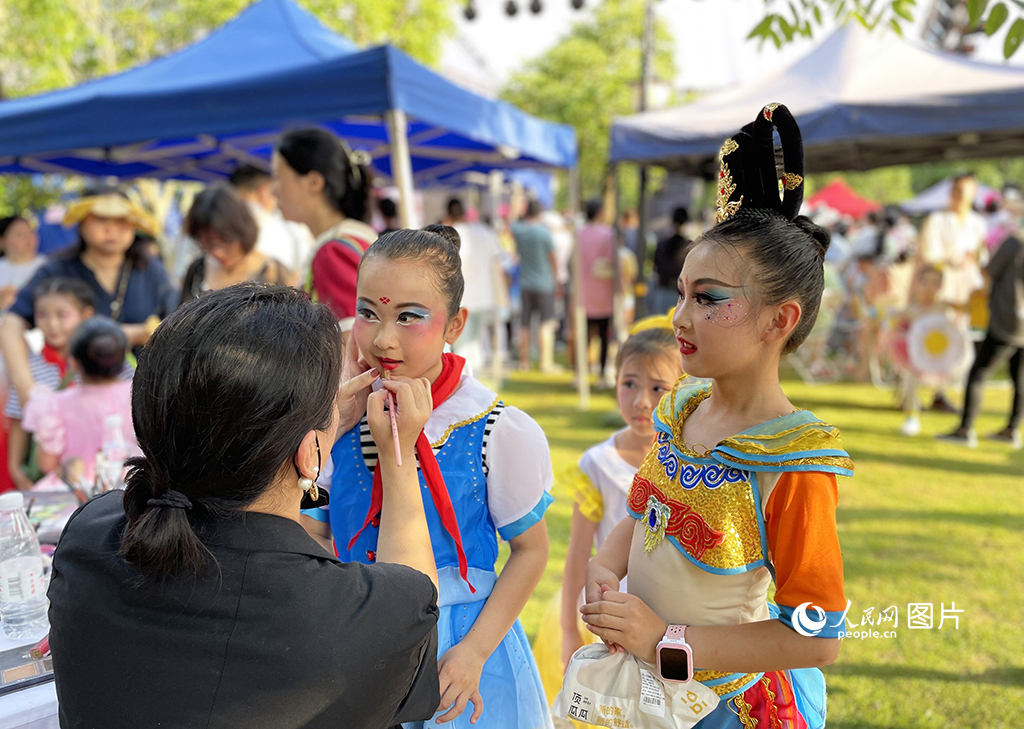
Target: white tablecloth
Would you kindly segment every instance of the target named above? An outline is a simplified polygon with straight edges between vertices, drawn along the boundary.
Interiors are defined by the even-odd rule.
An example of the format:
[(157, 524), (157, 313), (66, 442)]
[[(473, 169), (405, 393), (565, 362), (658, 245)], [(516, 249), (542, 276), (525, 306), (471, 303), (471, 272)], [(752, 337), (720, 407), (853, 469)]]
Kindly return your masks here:
[[(0, 696), (0, 729), (58, 729), (58, 708), (54, 682), (51, 680), (41, 684)], [(14, 641), (7, 638), (0, 629), (0, 651), (16, 648), (23, 645), (31, 645), (38, 641)]]

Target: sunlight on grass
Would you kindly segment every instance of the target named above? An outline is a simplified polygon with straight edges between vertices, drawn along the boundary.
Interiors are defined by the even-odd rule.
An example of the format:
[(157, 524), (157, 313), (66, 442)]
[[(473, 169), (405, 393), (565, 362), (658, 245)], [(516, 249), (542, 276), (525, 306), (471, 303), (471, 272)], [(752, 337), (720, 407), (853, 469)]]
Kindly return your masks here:
[[(838, 663), (825, 669), (830, 694), (828, 727), (836, 729), (907, 727), (1018, 727), (1024, 707), (1024, 452), (985, 442), (984, 435), (1004, 427), (1010, 396), (1008, 389), (989, 390), (978, 428), (982, 443), (974, 451), (936, 442), (931, 436), (954, 429), (956, 416), (925, 413), (923, 436), (908, 440), (897, 433), (902, 418), (890, 393), (855, 384), (809, 386), (789, 381), (785, 389), (795, 404), (838, 426), (858, 471), (853, 479), (840, 479), (839, 533), (844, 556), (847, 598), (853, 602), (848, 619), (859, 625), (867, 608), (874, 608), (874, 616), (891, 605), (897, 606), (899, 623), (896, 638), (846, 639)], [(611, 393), (595, 393), (590, 412), (580, 413), (568, 376), (550, 377), (516, 373), (503, 387), (504, 402), (522, 408), (540, 423), (548, 437), (555, 471), (554, 503), (546, 516), (552, 545), (547, 572), (521, 617), (527, 632), (533, 637), (548, 599), (559, 588), (568, 540), (572, 505), (560, 476), (573, 467), (584, 450), (606, 438), (615, 427), (618, 416)], [(933, 603), (934, 629), (907, 629), (907, 603)], [(949, 608), (960, 610), (958, 631), (948, 618), (941, 630), (937, 629), (942, 604)]]

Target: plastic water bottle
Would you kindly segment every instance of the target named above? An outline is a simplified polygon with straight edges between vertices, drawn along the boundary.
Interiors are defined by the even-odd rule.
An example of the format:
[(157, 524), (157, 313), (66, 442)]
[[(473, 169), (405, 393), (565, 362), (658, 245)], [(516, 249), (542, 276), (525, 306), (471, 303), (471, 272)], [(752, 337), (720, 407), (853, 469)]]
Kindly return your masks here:
[(21, 492), (10, 492), (0, 495), (0, 616), (5, 634), (11, 639), (40, 638), (48, 631), (46, 587), (43, 572), (43, 562), (38, 541), (24, 509), (24, 498)]
[(124, 487), (124, 464), (128, 455), (122, 429), (122, 417), (118, 415), (109, 415), (104, 420), (104, 439), (102, 449), (96, 467), (97, 482), (101, 491), (106, 491)]

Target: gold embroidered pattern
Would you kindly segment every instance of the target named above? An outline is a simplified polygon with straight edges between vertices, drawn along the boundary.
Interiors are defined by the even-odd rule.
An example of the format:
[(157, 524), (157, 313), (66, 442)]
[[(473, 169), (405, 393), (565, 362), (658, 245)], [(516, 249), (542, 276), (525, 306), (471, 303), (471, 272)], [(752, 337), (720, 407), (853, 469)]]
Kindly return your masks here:
[(782, 176), (782, 182), (785, 189), (791, 191), (797, 189), (803, 182), (803, 177), (795, 173), (787, 173)]
[(769, 717), (769, 725), (770, 729), (783, 729), (778, 715), (778, 710), (775, 701), (776, 696), (770, 687), (770, 681), (768, 677), (762, 677), (761, 682), (768, 697)]
[[(786, 460), (785, 467), (804, 466), (808, 465), (815, 466), (828, 466), (853, 471), (854, 469), (853, 462), (848, 458), (837, 456), (817, 456), (805, 458)], [(749, 460), (738, 458), (730, 455), (727, 460), (742, 465), (763, 465), (763, 461)]]
[(725, 157), (739, 149), (738, 143), (732, 138), (727, 138), (720, 149), (718, 157), (719, 162), (721, 163)]
[[(714, 569), (741, 569), (764, 559), (757, 517), (757, 508), (748, 475), (740, 470), (743, 479), (735, 483), (724, 479), (715, 489), (707, 486), (711, 474), (699, 473), (701, 469), (712, 468), (724, 470), (725, 466), (692, 463), (681, 458), (679, 472), (671, 479), (658, 459), (658, 448), (653, 448), (647, 456), (638, 473), (630, 492), (632, 501), (638, 480), (648, 481), (666, 497), (666, 501), (679, 504), (688, 514), (693, 513), (713, 532), (723, 535), (712, 544), (702, 540), (694, 541), (680, 538), (679, 543), (695, 561)], [(690, 488), (684, 488), (680, 480), (695, 484)], [(640, 512), (630, 501), (630, 508), (635, 514)], [(640, 517), (646, 519), (650, 513), (648, 508)], [(700, 544), (702, 548), (695, 548), (693, 544)], [(676, 518), (674, 508), (672, 520)]]
[(781, 105), (778, 103), (771, 103), (764, 107), (763, 114), (766, 120), (773, 123), (773, 112)]
[[(754, 673), (743, 675), (733, 681), (713, 686), (707, 686), (718, 695), (723, 696), (740, 689), (744, 686), (757, 679), (759, 674)], [(695, 672), (695, 678), (702, 672)]]
[(741, 694), (731, 699), (736, 708), (735, 712), (740, 720), (744, 729), (756, 729), (758, 725), (758, 720), (751, 716), (751, 712), (752, 706), (744, 700), (743, 695)]
[(485, 411), (465, 420), (449, 425), (438, 440), (430, 444), (432, 449), (436, 450), (442, 447), (453, 432), (457, 429), (476, 422), (486, 417), (500, 402), (500, 396), (498, 396)]

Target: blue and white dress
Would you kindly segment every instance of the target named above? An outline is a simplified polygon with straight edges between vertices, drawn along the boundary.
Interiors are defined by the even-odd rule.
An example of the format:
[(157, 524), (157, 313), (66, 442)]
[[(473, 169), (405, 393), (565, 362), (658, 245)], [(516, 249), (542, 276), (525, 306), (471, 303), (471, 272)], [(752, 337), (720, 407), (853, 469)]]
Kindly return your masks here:
[[(468, 578), (476, 590), (473, 594), (459, 573), (455, 544), (443, 526), (421, 472), (420, 483), (439, 579), (439, 658), (470, 631), (497, 581), (498, 536), (511, 541), (541, 520), (553, 499), (549, 493), (553, 479), (549, 448), (543, 431), (530, 417), (517, 408), (504, 406), (496, 395), (472, 377), (464, 373), (457, 391), (434, 411), (423, 429), (434, 451), (454, 508), (468, 563)], [(349, 551), (348, 542), (362, 526), (369, 508), (377, 452), (365, 416), (360, 424), (341, 436), (332, 451), (333, 470), (329, 506), (305, 514), (329, 522), (342, 561), (371, 562), (377, 547), (377, 521), (365, 530)], [(548, 704), (526, 634), (517, 620), (484, 666), (479, 687), (485, 709), (475, 729), (536, 729), (552, 727)], [(457, 729), (469, 729), (473, 706), (448, 725)], [(431, 722), (404, 725), (418, 729), (436, 724)]]

